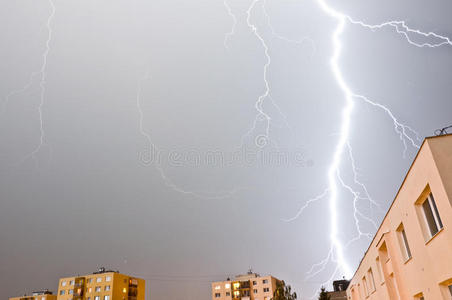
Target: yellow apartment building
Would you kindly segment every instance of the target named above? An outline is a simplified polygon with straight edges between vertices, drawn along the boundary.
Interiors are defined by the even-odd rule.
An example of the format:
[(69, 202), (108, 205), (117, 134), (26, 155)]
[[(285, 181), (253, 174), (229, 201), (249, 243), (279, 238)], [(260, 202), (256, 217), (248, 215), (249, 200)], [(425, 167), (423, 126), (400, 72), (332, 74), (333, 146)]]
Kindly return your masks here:
[(237, 300), (239, 299), (244, 300), (270, 300), (273, 296), (275, 289), (276, 291), (277, 283), (281, 281), (272, 276), (261, 276), (251, 271), (244, 275), (238, 275), (232, 280), (228, 278), (226, 281), (213, 282), (211, 285), (212, 291), (212, 300)]
[(101, 268), (96, 272), (89, 275), (60, 278), (58, 286), (57, 300), (145, 300), (145, 280), (120, 273), (116, 271), (105, 270), (105, 268)]
[[(347, 289), (347, 297), (351, 300), (452, 300), (452, 134), (426, 138), (423, 143), (402, 184), (396, 196), (363, 258)], [(389, 172), (391, 168), (385, 168)]]
[(9, 300), (57, 300), (57, 296), (55, 295), (51, 292), (47, 290), (43, 290), (45, 291), (40, 291), (32, 292), (32, 295), (26, 296), (17, 297), (9, 298)]

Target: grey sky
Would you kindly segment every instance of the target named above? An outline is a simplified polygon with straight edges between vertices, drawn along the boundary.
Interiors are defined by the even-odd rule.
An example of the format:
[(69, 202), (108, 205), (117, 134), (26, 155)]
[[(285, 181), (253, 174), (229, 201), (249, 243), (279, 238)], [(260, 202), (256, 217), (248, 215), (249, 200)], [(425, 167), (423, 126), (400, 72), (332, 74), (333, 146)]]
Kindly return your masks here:
[[(234, 23), (222, 1), (85, 1), (55, 1), (55, 14), (50, 23), (52, 33), (43, 82), (40, 73), (30, 76), (41, 69), (48, 31), (45, 26), (51, 11), (50, 1), (5, 0), (0, 11), (0, 94), (2, 101), (0, 124), (0, 297), (5, 298), (44, 288), (55, 289), (59, 277), (92, 272), (101, 265), (145, 278), (153, 299), (210, 299), (209, 282), (246, 271), (251, 266), (257, 273), (273, 275), (287, 281), (306, 299), (331, 276), (334, 266), (328, 263), (325, 271), (306, 280), (309, 268), (326, 257), (329, 250), (329, 218), (327, 197), (313, 204), (294, 222), (282, 221), (294, 216), (306, 201), (327, 189), (327, 173), (340, 132), (341, 110), (345, 101), (328, 63), (333, 52), (331, 39), (338, 22), (323, 12), (316, 1), (266, 0), (268, 20), (264, 17), (262, 1), (257, 2), (249, 19), (266, 43), (271, 61), (267, 75), (271, 96), (264, 99), (263, 110), (272, 117), (268, 146), (256, 148), (255, 139), (265, 134), (265, 122), (258, 121), (255, 130), (246, 136), (256, 117), (255, 103), (265, 90), (263, 74), (266, 57), (262, 44), (247, 25), (246, 12), (252, 1), (227, 1), (238, 21), (233, 34), (224, 42)], [(452, 45), (419, 48), (411, 45), (390, 26), (374, 31), (348, 23), (341, 38), (343, 47), (339, 65), (351, 90), (387, 106), (398, 120), (414, 129), (423, 137), (452, 122)], [(403, 144), (394, 130), (394, 123), (385, 111), (356, 99), (351, 121), (350, 141), (360, 179), (380, 208), (361, 200), (358, 209), (379, 224), (417, 150), (408, 145), (405, 157)], [(393, 20), (403, 20), (412, 28), (452, 37), (451, 2), (445, 1), (426, 2), (420, 1), (348, 1), (327, 1), (333, 8), (371, 25)], [(356, 235), (352, 195), (342, 188), (339, 194), (339, 238), (345, 243)], [(370, 241), (363, 238), (346, 249), (345, 256), (354, 269)], [(42, 116), (45, 143), (33, 159), (30, 155), (40, 143), (40, 83), (45, 88)], [(354, 187), (350, 161), (344, 154), (340, 170), (344, 180)], [(161, 159), (159, 164), (149, 159), (149, 138)], [(367, 232), (375, 232), (370, 223), (361, 219), (360, 225)], [(438, 41), (411, 36), (418, 43)], [(137, 95), (142, 113), (141, 129)]]

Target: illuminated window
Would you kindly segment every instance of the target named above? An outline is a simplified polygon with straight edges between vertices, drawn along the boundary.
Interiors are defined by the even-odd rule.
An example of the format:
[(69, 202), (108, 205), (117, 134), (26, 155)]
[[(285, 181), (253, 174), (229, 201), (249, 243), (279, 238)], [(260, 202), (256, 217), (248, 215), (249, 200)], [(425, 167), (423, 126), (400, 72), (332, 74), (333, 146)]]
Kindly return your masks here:
[(102, 278), (101, 277), (97, 277), (96, 280), (96, 282), (99, 282), (97, 283), (102, 282)]
[(233, 283), (233, 287), (234, 289), (238, 289), (240, 287), (240, 283), (236, 282), (237, 283)]
[(219, 293), (215, 293), (215, 298), (220, 298), (221, 296), (221, 294)]
[(215, 285), (215, 290), (219, 290), (221, 288), (218, 284), (216, 287)]
[(104, 298), (104, 300), (110, 300), (110, 296), (109, 295), (105, 295)]
[(429, 230), (428, 229), (431, 238), (432, 237), (443, 228), (443, 225), (439, 215), (439, 213), (434, 199), (432, 193), (430, 193), (427, 198), (422, 204), (422, 208), (426, 224)]
[(403, 224), (400, 224), (398, 228), (397, 227), (397, 232), (400, 246), (404, 260), (407, 261), (410, 257), (411, 259), (411, 253), (407, 238), (406, 233), (404, 229)]
[(234, 298), (238, 298), (240, 296), (240, 292), (239, 291), (235, 291), (233, 292)]
[(94, 300), (100, 300), (100, 296), (95, 296)]
[(106, 279), (107, 283), (109, 281), (111, 281), (111, 276), (107, 276)]
[(123, 288), (123, 293), (126, 293), (127, 291), (127, 289), (125, 288)]
[(87, 289), (87, 292), (90, 293), (92, 292), (92, 288), (91, 287)]
[(61, 286), (63, 286), (63, 287), (67, 285), (67, 282), (66, 281), (62, 281)]
[(226, 283), (225, 285), (225, 289), (230, 289), (231, 286), (230, 283)]

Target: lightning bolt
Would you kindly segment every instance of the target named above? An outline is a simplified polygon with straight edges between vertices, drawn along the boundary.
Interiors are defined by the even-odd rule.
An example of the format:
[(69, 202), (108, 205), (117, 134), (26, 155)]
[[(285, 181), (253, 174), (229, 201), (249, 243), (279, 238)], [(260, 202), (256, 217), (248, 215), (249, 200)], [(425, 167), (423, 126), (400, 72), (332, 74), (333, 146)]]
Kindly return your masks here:
[(227, 1), (228, 0), (224, 0), (224, 2), (223, 3), (227, 11), (229, 16), (231, 17), (233, 24), (231, 28), (230, 32), (226, 33), (224, 39), (224, 46), (226, 49), (230, 49), (229, 48), (227, 45), (229, 40), (235, 33), (235, 29), (237, 25), (237, 18), (233, 12)]
[[(145, 138), (147, 145), (146, 153), (141, 153), (140, 161), (146, 164), (152, 163), (155, 167), (166, 186), (179, 193), (186, 195), (190, 195), (201, 199), (210, 200), (219, 200), (231, 197), (240, 191), (246, 188), (240, 187), (225, 191), (219, 191), (214, 194), (203, 192), (188, 190), (182, 188), (175, 183), (166, 173), (162, 166), (161, 159), (161, 154), (164, 152), (153, 143), (151, 135), (144, 127), (144, 114), (141, 103), (142, 101), (142, 96), (143, 86), (150, 77), (149, 72), (145, 72), (142, 78), (138, 81), (136, 97), (136, 107), (139, 115), (138, 126), (140, 134)], [(151, 159), (145, 158), (145, 155), (150, 155)]]
[(38, 107), (39, 128), (40, 134), (39, 138), (39, 142), (33, 150), (27, 155), (23, 158), (21, 162), (25, 161), (29, 158), (33, 158), (36, 162), (36, 155), (46, 143), (45, 142), (45, 134), (43, 122), (43, 108), (45, 101), (46, 86), (47, 72), (46, 73), (47, 67), (48, 55), (50, 51), (50, 45), (52, 38), (52, 30), (51, 23), (55, 15), (56, 11), (55, 5), (52, 0), (49, 0), (50, 9), (50, 13), (47, 19), (45, 26), (47, 30), (47, 36), (45, 44), (45, 49), (42, 55), (42, 63), (38, 72), (34, 72), (30, 75), (28, 83), (21, 88), (11, 92), (7, 95), (3, 104), (3, 113), (5, 112), (6, 106), (9, 102), (12, 97), (16, 95), (24, 92), (29, 89), (32, 85), (35, 77), (39, 75), (40, 77), (39, 87), (40, 89), (40, 99)]
[[(357, 205), (358, 201), (364, 199), (369, 201), (370, 206), (380, 207), (370, 196), (367, 188), (358, 178), (358, 174), (349, 139), (351, 123), (351, 114), (353, 110), (355, 100), (360, 100), (385, 112), (391, 119), (394, 125), (394, 130), (404, 145), (403, 156), (405, 157), (408, 145), (418, 149), (420, 140), (418, 133), (409, 126), (402, 123), (398, 120), (387, 106), (371, 100), (365, 96), (353, 93), (344, 78), (338, 62), (341, 54), (342, 46), (340, 38), (347, 22), (364, 27), (373, 31), (381, 28), (390, 26), (399, 34), (403, 36), (410, 45), (421, 48), (426, 47), (433, 48), (452, 44), (449, 38), (432, 32), (424, 32), (408, 27), (404, 21), (391, 21), (375, 25), (370, 25), (360, 21), (355, 21), (349, 16), (334, 9), (323, 0), (316, 0), (322, 11), (337, 21), (337, 25), (332, 35), (333, 53), (330, 60), (330, 67), (335, 79), (345, 98), (345, 104), (342, 110), (342, 121), (338, 141), (334, 150), (333, 159), (328, 171), (328, 188), (320, 195), (307, 201), (293, 218), (285, 221), (292, 221), (299, 217), (309, 205), (329, 195), (330, 227), (330, 237), (331, 247), (326, 257), (318, 263), (314, 264), (307, 273), (307, 279), (315, 276), (324, 271), (329, 263), (337, 264), (333, 273), (325, 284), (331, 282), (339, 271), (350, 279), (352, 272), (343, 254), (343, 250), (362, 237), (372, 238), (372, 233), (361, 231), (360, 219), (367, 221), (377, 229), (377, 224), (358, 209)], [(339, 186), (349, 192), (353, 198), (353, 214), (358, 235), (344, 244), (338, 237), (338, 217), (337, 213), (338, 191)], [(350, 160), (354, 184), (362, 189), (362, 194), (344, 182), (340, 174), (340, 166), (346, 148)], [(414, 34), (422, 37), (438, 39), (436, 43), (426, 42), (420, 43), (413, 40), (409, 34)]]

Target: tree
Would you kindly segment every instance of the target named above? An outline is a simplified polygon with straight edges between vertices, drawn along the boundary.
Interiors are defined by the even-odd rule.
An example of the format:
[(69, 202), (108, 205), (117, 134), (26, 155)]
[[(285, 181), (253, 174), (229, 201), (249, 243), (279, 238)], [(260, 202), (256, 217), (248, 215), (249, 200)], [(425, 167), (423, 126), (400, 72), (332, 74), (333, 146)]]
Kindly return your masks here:
[(325, 286), (324, 288), (322, 285), (321, 290), (319, 294), (319, 298), (317, 299), (322, 300), (330, 300), (331, 298), (332, 297), (328, 295), (326, 291)]
[(275, 290), (273, 296), (272, 300), (296, 300), (297, 298), (297, 296), (295, 292), (292, 293), (290, 284), (286, 286), (286, 285), (284, 281), (277, 281), (277, 285)]

